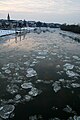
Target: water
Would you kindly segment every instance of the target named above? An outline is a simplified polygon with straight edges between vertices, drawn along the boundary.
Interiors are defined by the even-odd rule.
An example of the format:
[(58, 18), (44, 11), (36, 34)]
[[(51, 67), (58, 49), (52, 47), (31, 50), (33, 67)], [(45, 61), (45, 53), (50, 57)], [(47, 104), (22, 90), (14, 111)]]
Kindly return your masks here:
[[(76, 120), (80, 118), (80, 43), (79, 43), (70, 37), (67, 37), (71, 35), (74, 37), (76, 36), (80, 38), (80, 36), (77, 34), (62, 31), (58, 29), (54, 29), (53, 31), (52, 28), (49, 32), (48, 30), (45, 32), (37, 33), (31, 32), (21, 36), (12, 36), (1, 38), (0, 39), (0, 110), (1, 116), (0, 114), (1, 119), (16, 120), (20, 119), (23, 120), (69, 120)], [(3, 110), (2, 108), (7, 108), (4, 106), (9, 106), (7, 107), (13, 106), (14, 110), (11, 109), (11, 111), (8, 109)], [(61, 35), (66, 33), (66, 36)]]

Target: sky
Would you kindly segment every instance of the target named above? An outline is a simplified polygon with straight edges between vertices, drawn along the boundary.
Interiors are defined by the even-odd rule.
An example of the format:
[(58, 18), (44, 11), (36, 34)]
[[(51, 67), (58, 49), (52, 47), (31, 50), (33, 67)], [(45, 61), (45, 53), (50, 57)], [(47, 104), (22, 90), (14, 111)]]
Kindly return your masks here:
[(7, 14), (9, 13), (12, 20), (13, 19), (24, 20), (24, 19), (30, 21), (37, 21), (48, 22), (61, 23), (76, 24), (80, 24), (80, 0), (0, 0), (0, 19), (5, 19), (7, 18)]

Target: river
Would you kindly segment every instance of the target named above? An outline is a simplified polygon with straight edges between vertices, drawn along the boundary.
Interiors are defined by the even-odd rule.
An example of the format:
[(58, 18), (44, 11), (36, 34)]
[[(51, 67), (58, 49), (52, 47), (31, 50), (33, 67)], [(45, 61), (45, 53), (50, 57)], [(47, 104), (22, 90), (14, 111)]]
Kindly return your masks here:
[(0, 39), (0, 107), (0, 115), (1, 119), (16, 120), (76, 120), (80, 119), (80, 43), (74, 40), (75, 37), (79, 37), (80, 39), (80, 35), (74, 33), (62, 31), (59, 29), (49, 29), (51, 30), (44, 31), (40, 33), (32, 32), (23, 35), (17, 36), (18, 35), (13, 35), (2, 37)]

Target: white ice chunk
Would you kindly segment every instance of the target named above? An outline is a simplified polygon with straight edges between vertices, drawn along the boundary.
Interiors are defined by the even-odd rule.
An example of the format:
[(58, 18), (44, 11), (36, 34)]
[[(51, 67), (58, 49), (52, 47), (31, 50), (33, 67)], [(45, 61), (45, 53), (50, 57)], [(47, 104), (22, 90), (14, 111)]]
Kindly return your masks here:
[(67, 63), (64, 65), (65, 70), (72, 70), (74, 67), (74, 65)]
[(19, 87), (15, 84), (10, 84), (12, 85), (7, 85), (7, 86), (6, 90), (10, 93), (13, 94), (18, 92)]
[(23, 63), (25, 64), (23, 65), (27, 65), (28, 66), (30, 64), (29, 61), (27, 61)]
[(27, 83), (24, 83), (20, 86), (24, 89), (28, 89), (33, 87), (31, 86), (33, 86), (31, 82)]
[(72, 108), (68, 105), (67, 104), (66, 108), (63, 109), (63, 111), (70, 113), (72, 113)]
[(61, 87), (59, 83), (60, 82), (54, 81), (56, 82), (52, 84), (54, 91), (57, 92), (61, 89)]
[(29, 95), (33, 96), (37, 96), (39, 92), (37, 88), (32, 87), (31, 92), (30, 90)]
[(80, 116), (76, 116), (76, 114), (73, 118), (75, 119), (72, 120), (80, 120)]
[(56, 68), (60, 68), (60, 65), (57, 65)]
[(76, 83), (72, 83), (71, 85), (73, 88), (77, 88), (80, 87), (80, 84)]
[(25, 76), (29, 77), (33, 77), (37, 75), (37, 73), (33, 68), (29, 68), (28, 70), (27, 68), (27, 75)]
[(9, 117), (9, 115), (13, 112), (15, 108), (14, 105), (5, 105), (1, 107), (0, 108), (0, 117), (4, 119), (10, 118)]
[(30, 120), (37, 120), (37, 116), (35, 114), (34, 116), (30, 116), (29, 119)]
[(72, 57), (76, 60), (80, 60), (80, 58), (78, 56), (74, 56)]
[(42, 50), (44, 51), (39, 51), (38, 54), (41, 55), (47, 55), (48, 51), (46, 50)]
[(11, 72), (11, 71), (7, 69), (6, 68), (5, 73), (10, 74)]
[(24, 58), (28, 56), (27, 55), (23, 55)]
[(20, 100), (21, 99), (21, 95), (19, 94), (17, 94), (14, 99), (16, 100)]
[(61, 120), (58, 118), (50, 118), (52, 119), (48, 119), (51, 120)]
[(71, 71), (70, 71), (69, 70), (65, 73), (70, 77), (78, 77), (80, 75), (76, 73), (75, 72)]
[(10, 67), (4, 66), (3, 65), (2, 70), (5, 70), (9, 68)]
[(43, 56), (38, 56), (35, 58), (40, 59), (45, 59), (47, 57)]
[(26, 101), (30, 101), (31, 100), (31, 96), (27, 95), (24, 96), (24, 97)]

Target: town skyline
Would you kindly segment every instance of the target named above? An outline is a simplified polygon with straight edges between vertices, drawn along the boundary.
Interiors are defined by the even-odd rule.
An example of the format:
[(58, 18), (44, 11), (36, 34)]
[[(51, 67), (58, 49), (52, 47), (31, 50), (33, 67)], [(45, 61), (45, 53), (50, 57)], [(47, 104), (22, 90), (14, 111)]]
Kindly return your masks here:
[(8, 12), (10, 15), (11, 19), (18, 20), (24, 20), (24, 19), (28, 21), (40, 21), (45, 22), (64, 23), (75, 24), (79, 24), (80, 18), (80, 0), (66, 0), (68, 1), (62, 0), (52, 0), (54, 1), (50, 0), (43, 1), (39, 0), (22, 0), (24, 1), (20, 0), (0, 0), (0, 19), (6, 19)]

